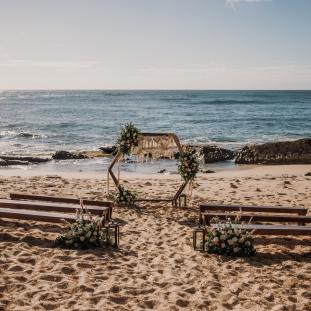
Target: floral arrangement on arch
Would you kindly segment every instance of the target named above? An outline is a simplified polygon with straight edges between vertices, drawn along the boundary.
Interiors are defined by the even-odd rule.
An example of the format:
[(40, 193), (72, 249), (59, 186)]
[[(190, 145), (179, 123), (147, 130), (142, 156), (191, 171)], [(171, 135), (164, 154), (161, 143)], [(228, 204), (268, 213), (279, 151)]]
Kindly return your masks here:
[[(233, 222), (229, 217), (226, 221), (221, 221), (217, 218), (211, 219), (215, 226), (208, 227), (207, 231), (205, 248), (207, 252), (216, 254), (234, 256), (241, 256), (245, 257), (254, 255), (256, 251), (254, 247), (254, 239), (251, 231), (247, 230), (240, 225), (238, 217)], [(239, 227), (237, 226), (239, 223)]]
[(194, 180), (196, 176), (199, 171), (199, 166), (200, 164), (199, 159), (195, 150), (188, 146), (186, 146), (185, 151), (181, 153), (180, 154), (178, 158), (178, 169), (179, 173), (183, 179), (187, 182), (190, 182)]
[(109, 244), (109, 238), (106, 233), (101, 230), (102, 228), (103, 219), (100, 217), (94, 217), (88, 212), (87, 208), (83, 206), (83, 202), (81, 200), (80, 204), (80, 208), (76, 212), (76, 218), (75, 222), (71, 223), (64, 221), (68, 224), (63, 233), (55, 239), (55, 246), (63, 247), (67, 248), (84, 249), (103, 247)]
[(134, 205), (135, 201), (135, 199), (136, 201), (138, 196), (136, 192), (133, 192), (121, 186), (119, 186), (117, 190), (113, 192), (110, 192), (107, 197), (115, 203), (117, 204), (126, 205)]
[(120, 152), (124, 155), (130, 155), (133, 148), (138, 146), (139, 142), (139, 134), (140, 132), (137, 127), (136, 127), (130, 122), (121, 127), (121, 131), (117, 139), (117, 147)]

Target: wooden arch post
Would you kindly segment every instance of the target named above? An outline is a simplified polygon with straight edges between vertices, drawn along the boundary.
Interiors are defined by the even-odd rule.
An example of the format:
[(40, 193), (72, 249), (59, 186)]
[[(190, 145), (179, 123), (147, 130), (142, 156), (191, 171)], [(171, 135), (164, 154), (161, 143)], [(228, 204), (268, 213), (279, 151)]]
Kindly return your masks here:
[[(153, 202), (172, 202), (172, 206), (177, 207), (177, 206), (181, 207), (181, 199), (183, 196), (184, 200), (184, 204), (186, 207), (186, 195), (182, 193), (185, 189), (188, 183), (188, 181), (184, 181), (176, 193), (173, 198), (169, 199), (170, 198), (164, 199), (148, 199), (146, 198), (142, 199), (138, 199), (135, 201), (140, 202), (146, 201)], [(158, 136), (159, 137), (167, 136), (168, 138), (172, 138), (177, 147), (178, 150), (181, 154), (183, 151), (183, 149), (179, 139), (176, 134), (172, 133), (140, 133), (139, 136), (146, 137)], [(117, 188), (120, 188), (120, 184), (118, 180), (113, 172), (113, 168), (117, 161), (122, 157), (122, 154), (119, 149), (113, 160), (108, 168), (108, 172)]]

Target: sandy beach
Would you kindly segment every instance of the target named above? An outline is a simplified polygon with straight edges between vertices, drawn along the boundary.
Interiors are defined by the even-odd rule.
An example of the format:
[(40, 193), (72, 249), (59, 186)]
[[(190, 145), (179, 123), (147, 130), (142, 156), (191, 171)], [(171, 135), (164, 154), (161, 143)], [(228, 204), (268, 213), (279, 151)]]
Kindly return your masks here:
[[(115, 208), (113, 214), (121, 224), (121, 244), (119, 250), (106, 250), (78, 251), (53, 248), (53, 241), (61, 231), (60, 225), (0, 219), (0, 310), (10, 311), (37, 310), (246, 310), (311, 310), (311, 239), (301, 237), (256, 237), (257, 256), (248, 259), (223, 257), (196, 252), (192, 247), (192, 228), (197, 223), (199, 202), (212, 202), (260, 204), (311, 207), (311, 177), (303, 176), (311, 170), (311, 165), (294, 165), (289, 166), (266, 166), (234, 171), (225, 171), (213, 174), (202, 174), (196, 179), (191, 206), (183, 209), (175, 209), (168, 205), (141, 205), (137, 208)], [(61, 174), (49, 175), (18, 175), (13, 169), (0, 172), (0, 198), (8, 198), (9, 192), (19, 192), (99, 199), (104, 199), (107, 189), (106, 175)], [(156, 175), (152, 176), (129, 174), (122, 177), (127, 187), (153, 198), (172, 195), (179, 185), (179, 175)]]

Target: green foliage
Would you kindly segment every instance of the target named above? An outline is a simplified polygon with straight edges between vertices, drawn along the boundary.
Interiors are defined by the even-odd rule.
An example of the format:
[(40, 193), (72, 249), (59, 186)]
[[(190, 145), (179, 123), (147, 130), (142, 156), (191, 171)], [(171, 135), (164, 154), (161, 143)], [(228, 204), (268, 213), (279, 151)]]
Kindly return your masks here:
[(254, 246), (254, 239), (251, 231), (247, 230), (242, 227), (237, 227), (238, 219), (233, 222), (229, 219), (225, 221), (221, 221), (217, 218), (215, 218), (214, 221), (216, 225), (215, 227), (209, 227), (207, 234), (207, 240), (205, 245), (207, 252), (216, 254), (234, 256), (240, 256), (245, 257), (254, 255), (256, 252)]
[(178, 170), (182, 178), (186, 181), (193, 181), (199, 171), (199, 159), (197, 155), (195, 150), (194, 150), (189, 147), (187, 147), (185, 151), (180, 153), (179, 155), (178, 162)]
[(101, 230), (103, 220), (99, 217), (93, 217), (82, 204), (81, 207), (77, 212), (76, 217), (76, 221), (72, 223), (67, 222), (67, 226), (62, 234), (56, 238), (55, 243), (56, 246), (68, 248), (83, 249), (102, 247), (106, 246), (109, 242), (109, 238), (105, 235), (107, 234)]
[(130, 155), (131, 152), (134, 147), (138, 146), (139, 140), (139, 131), (131, 122), (124, 125), (121, 129), (121, 131), (117, 139), (117, 144), (116, 144), (118, 148), (122, 153), (124, 155)]
[(134, 205), (135, 201), (136, 199), (137, 201), (137, 193), (131, 191), (121, 186), (119, 186), (117, 190), (118, 191), (112, 192), (108, 195), (108, 199), (112, 200), (113, 202), (117, 204), (130, 205)]

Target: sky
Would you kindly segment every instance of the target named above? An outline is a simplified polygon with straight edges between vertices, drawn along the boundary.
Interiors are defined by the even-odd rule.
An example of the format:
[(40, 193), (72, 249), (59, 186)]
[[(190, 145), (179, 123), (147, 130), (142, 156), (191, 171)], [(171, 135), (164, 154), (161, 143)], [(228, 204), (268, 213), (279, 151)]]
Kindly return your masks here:
[(311, 0), (97, 0), (0, 0), (0, 89), (311, 89)]

